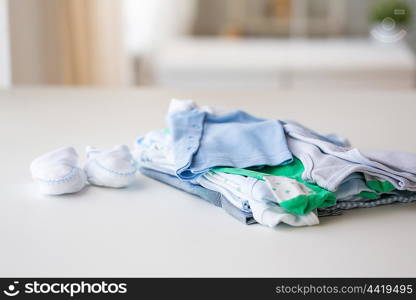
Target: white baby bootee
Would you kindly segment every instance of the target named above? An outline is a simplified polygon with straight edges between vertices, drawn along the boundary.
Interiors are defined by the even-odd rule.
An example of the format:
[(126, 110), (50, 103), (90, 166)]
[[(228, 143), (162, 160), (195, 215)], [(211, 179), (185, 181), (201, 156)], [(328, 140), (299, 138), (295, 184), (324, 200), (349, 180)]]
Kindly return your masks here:
[(130, 152), (129, 148), (125, 145), (114, 146), (114, 149), (100, 149), (93, 147), (86, 147), (87, 158), (87, 162), (85, 167), (85, 171), (89, 182), (94, 185), (118, 188), (125, 187), (132, 183), (135, 179), (136, 168), (136, 164)]
[(78, 167), (78, 155), (73, 147), (64, 147), (51, 152), (49, 152), (37, 158), (32, 162), (30, 167), (32, 176), (37, 183), (41, 192), (45, 194), (56, 195), (79, 192), (86, 184), (86, 176), (84, 171)]

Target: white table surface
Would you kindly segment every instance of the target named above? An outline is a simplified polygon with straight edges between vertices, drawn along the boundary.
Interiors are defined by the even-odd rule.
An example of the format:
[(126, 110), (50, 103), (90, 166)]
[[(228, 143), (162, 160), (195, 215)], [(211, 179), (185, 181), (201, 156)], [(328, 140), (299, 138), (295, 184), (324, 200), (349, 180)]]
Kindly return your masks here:
[(164, 126), (164, 117), (170, 97), (194, 98), (201, 103), (244, 109), (260, 117), (295, 119), (319, 131), (326, 132), (332, 131), (349, 137), (353, 144), (362, 149), (386, 149), (416, 152), (416, 91), (379, 92), (373, 91), (291, 92), (287, 91), (261, 92), (236, 92), (118, 89), (42, 89), (23, 88), (0, 92), (0, 136), (1, 140), (0, 163), (0, 276), (286, 276), (416, 276), (416, 205), (388, 206), (350, 211), (341, 216), (321, 218), (321, 224), (313, 227), (295, 228), (280, 226), (273, 229), (258, 225), (244, 226), (221, 210), (200, 199), (140, 175), (135, 186), (122, 190), (90, 187), (78, 194), (54, 197), (40, 195), (30, 177), (29, 166), (31, 160), (42, 153), (66, 145), (74, 145), (83, 158), (85, 145), (106, 146), (122, 143), (132, 144), (135, 137)]

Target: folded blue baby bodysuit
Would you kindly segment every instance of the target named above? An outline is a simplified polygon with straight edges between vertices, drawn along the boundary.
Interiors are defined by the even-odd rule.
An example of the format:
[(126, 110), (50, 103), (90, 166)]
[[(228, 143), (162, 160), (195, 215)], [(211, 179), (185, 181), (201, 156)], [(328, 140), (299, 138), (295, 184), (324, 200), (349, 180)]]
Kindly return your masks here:
[(167, 115), (168, 125), (172, 133), (172, 138), (175, 161), (176, 175), (183, 180), (191, 180), (204, 173), (213, 167), (224, 166), (242, 168), (260, 165), (281, 165), (292, 161), (292, 155), (288, 148), (282, 125), (278, 120), (265, 120), (254, 117), (242, 111), (234, 111), (221, 115), (216, 115), (197, 108), (188, 110), (175, 112)]

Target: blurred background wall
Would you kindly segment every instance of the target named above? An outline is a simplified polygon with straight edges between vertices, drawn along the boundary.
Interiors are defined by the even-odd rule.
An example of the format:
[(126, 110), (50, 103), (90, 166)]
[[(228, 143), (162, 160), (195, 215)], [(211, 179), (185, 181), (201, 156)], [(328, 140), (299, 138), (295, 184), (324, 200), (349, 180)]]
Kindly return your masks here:
[(328, 86), (351, 88), (411, 88), (415, 87), (416, 15), (416, 1), (411, 0), (154, 0), (0, 0), (1, 34), (0, 54), (3, 85), (8, 81), (13, 85), (92, 85), (111, 86), (140, 85), (221, 88), (308, 88)]
[(10, 36), (12, 59), (12, 81), (16, 84), (78, 84), (85, 85), (94, 84), (117, 85), (122, 83), (122, 72), (123, 42), (121, 20), (121, 8), (117, 1), (107, 0), (14, 0), (9, 2), (10, 22)]

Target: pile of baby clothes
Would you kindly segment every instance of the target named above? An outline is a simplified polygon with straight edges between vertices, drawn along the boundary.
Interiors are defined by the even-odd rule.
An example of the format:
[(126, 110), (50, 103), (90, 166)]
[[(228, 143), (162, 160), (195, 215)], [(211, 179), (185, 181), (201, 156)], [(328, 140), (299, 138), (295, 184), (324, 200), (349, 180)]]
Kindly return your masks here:
[(371, 207), (386, 204), (416, 202), (416, 155), (407, 153), (382, 151), (372, 152), (363, 152), (351, 147), (348, 140), (334, 134), (321, 135), (293, 121), (266, 120), (254, 117), (242, 111), (205, 106), (199, 107), (191, 100), (172, 100), (167, 115), (168, 129), (150, 132), (136, 141), (134, 155), (143, 174), (202, 198), (223, 209), (237, 219), (246, 224), (258, 223), (272, 227), (280, 223), (284, 223), (295, 226), (319, 225), (319, 216), (336, 215), (347, 209)]

